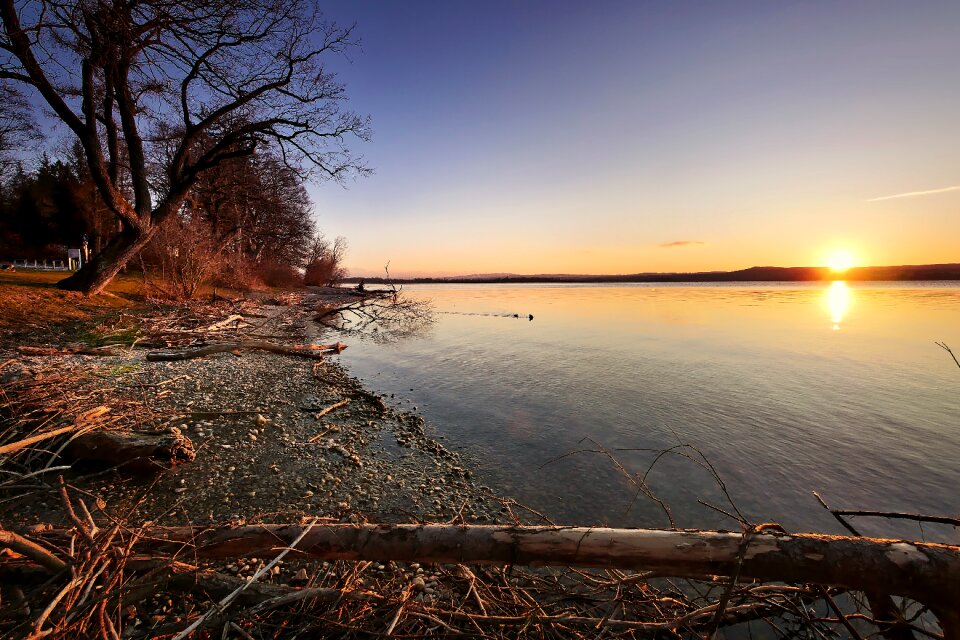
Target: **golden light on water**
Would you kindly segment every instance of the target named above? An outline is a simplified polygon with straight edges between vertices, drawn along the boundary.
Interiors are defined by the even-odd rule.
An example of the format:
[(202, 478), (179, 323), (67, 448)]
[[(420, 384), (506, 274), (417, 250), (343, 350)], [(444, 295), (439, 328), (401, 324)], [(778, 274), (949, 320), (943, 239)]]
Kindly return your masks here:
[(852, 297), (850, 288), (842, 281), (833, 281), (826, 291), (825, 298), (826, 306), (830, 314), (833, 330), (839, 330), (842, 322), (849, 309)]

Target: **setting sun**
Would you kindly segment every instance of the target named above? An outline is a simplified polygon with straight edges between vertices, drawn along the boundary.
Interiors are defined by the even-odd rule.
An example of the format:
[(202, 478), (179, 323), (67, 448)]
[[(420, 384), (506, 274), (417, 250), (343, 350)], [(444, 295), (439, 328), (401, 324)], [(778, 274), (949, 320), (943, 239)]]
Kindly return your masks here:
[(854, 266), (855, 262), (854, 256), (851, 252), (844, 250), (838, 250), (829, 254), (826, 261), (826, 266), (828, 266), (831, 271), (839, 273), (847, 270)]

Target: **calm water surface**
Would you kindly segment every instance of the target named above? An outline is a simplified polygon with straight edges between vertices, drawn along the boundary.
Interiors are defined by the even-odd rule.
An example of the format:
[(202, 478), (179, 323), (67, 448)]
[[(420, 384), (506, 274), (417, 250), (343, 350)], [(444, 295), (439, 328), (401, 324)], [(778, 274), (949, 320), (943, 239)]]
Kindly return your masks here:
[[(565, 523), (666, 527), (666, 516), (650, 499), (633, 500), (635, 491), (607, 458), (591, 453), (555, 458), (590, 445), (581, 440), (588, 437), (610, 449), (630, 472), (643, 472), (655, 456), (648, 452), (687, 442), (702, 451), (725, 482), (738, 507), (752, 521), (776, 521), (793, 530), (837, 530), (836, 524), (810, 494), (815, 489), (835, 506), (957, 515), (960, 505), (960, 370), (933, 341), (941, 340), (960, 348), (960, 283), (920, 285), (766, 284), (749, 285), (423, 285), (404, 289), (409, 295), (433, 301), (437, 321), (421, 335), (382, 346), (353, 336), (342, 360), (351, 372), (404, 407), (416, 406), (428, 421), (428, 430), (471, 459), (483, 483)], [(698, 498), (729, 510), (723, 495), (708, 473), (687, 459), (666, 455), (647, 477), (650, 487), (672, 507), (678, 527), (737, 526), (732, 520), (698, 504)], [(868, 535), (908, 535), (958, 541), (957, 531), (860, 518), (856, 524)]]

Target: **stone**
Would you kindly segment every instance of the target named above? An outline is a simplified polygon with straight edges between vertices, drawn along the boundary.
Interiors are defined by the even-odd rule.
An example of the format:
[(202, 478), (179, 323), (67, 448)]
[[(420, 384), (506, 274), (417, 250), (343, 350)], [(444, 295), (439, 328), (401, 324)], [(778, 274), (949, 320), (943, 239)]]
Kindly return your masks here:
[(423, 592), (426, 588), (425, 582), (421, 576), (417, 576), (412, 583), (413, 590), (417, 592)]

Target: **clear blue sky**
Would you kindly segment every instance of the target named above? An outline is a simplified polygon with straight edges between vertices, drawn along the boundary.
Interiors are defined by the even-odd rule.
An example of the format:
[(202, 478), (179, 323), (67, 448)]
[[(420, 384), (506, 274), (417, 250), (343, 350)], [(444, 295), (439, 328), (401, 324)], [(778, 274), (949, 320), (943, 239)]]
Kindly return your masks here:
[[(388, 259), (394, 273), (621, 273), (660, 270), (731, 269), (761, 264), (790, 265), (823, 263), (832, 250), (850, 250), (860, 263), (879, 264), (960, 261), (960, 188), (960, 140), (960, 3), (954, 2), (442, 2), (343, 1), (324, 4), (327, 16), (341, 23), (356, 22), (362, 46), (334, 64), (357, 112), (372, 116), (374, 140), (359, 147), (376, 173), (342, 188), (328, 183), (311, 188), (319, 222), (329, 235), (347, 235), (351, 248), (347, 263), (358, 273), (377, 273)], [(879, 200), (875, 198), (936, 190), (943, 191)]]

